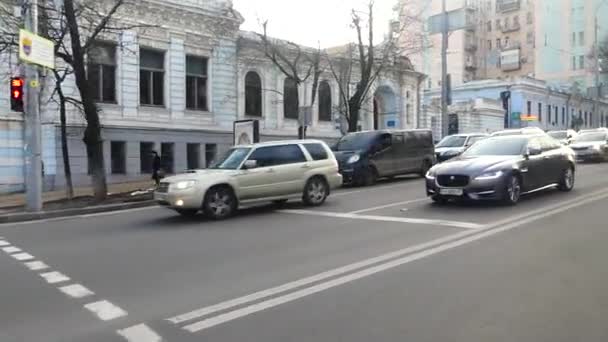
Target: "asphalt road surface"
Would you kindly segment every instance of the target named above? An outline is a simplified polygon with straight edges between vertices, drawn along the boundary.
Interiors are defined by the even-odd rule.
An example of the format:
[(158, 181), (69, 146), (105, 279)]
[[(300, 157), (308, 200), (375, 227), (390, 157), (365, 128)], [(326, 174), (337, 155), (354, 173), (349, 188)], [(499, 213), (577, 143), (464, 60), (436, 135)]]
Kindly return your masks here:
[(0, 342), (133, 341), (137, 342), (246, 341), (282, 342), (293, 341), (414, 341), (418, 342), (535, 341), (608, 341), (608, 164), (580, 165), (574, 192), (547, 191), (526, 197), (515, 207), (485, 204), (437, 206), (425, 198), (422, 178), (405, 178), (382, 182), (371, 188), (345, 188), (334, 192), (324, 207), (310, 209), (293, 202), (282, 208), (267, 206), (244, 209), (233, 219), (214, 223), (201, 217), (185, 219), (159, 207), (19, 224), (0, 225)]

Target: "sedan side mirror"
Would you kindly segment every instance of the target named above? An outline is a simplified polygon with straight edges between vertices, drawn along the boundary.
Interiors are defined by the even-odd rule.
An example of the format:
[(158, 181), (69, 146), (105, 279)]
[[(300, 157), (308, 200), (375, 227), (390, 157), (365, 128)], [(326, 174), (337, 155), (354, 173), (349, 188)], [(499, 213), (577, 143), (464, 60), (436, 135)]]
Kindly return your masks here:
[(247, 170), (254, 169), (258, 167), (258, 164), (256, 160), (248, 160), (244, 162), (242, 169)]

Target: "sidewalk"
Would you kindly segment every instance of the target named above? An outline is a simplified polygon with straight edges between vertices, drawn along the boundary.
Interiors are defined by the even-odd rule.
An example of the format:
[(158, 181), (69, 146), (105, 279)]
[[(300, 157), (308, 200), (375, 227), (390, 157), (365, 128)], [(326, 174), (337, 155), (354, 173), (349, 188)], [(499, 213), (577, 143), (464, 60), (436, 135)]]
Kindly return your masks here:
[[(149, 180), (141, 180), (141, 181), (125, 183), (109, 184), (108, 187), (108, 192), (111, 194), (127, 193), (139, 190), (145, 190), (153, 188), (153, 181)], [(25, 205), (25, 194), (19, 193), (20, 194), (0, 195), (0, 213), (8, 209), (23, 206)], [(46, 203), (66, 199), (66, 193), (64, 189), (61, 190), (53, 191), (43, 193), (43, 202)], [(79, 187), (74, 189), (74, 196), (76, 197), (93, 196), (93, 189), (90, 187)]]

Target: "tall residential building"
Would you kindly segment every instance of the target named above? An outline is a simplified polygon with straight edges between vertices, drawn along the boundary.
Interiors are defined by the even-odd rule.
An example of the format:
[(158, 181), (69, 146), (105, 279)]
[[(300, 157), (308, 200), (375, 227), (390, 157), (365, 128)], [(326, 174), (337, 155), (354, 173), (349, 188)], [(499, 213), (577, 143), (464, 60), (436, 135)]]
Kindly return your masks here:
[[(608, 2), (601, 0), (446, 0), (448, 11), (461, 11), (467, 25), (450, 33), (447, 55), (448, 67), (453, 86), (479, 79), (495, 79), (512, 80), (522, 76), (528, 76), (547, 81), (552, 87), (575, 88), (584, 93), (596, 85), (596, 75), (601, 84), (606, 82), (606, 74), (602, 71), (595, 75), (598, 65), (608, 72), (608, 64), (595, 57), (596, 38), (594, 21), (599, 23), (597, 31), (597, 45), (608, 46), (608, 25), (601, 25), (608, 17)], [(416, 68), (429, 75), (426, 88), (434, 88), (440, 86), (441, 34), (430, 32), (431, 25), (421, 25), (426, 44), (424, 50), (411, 58)], [(442, 0), (402, 0), (400, 5), (421, 8), (421, 21), (426, 22), (431, 17), (441, 13)]]

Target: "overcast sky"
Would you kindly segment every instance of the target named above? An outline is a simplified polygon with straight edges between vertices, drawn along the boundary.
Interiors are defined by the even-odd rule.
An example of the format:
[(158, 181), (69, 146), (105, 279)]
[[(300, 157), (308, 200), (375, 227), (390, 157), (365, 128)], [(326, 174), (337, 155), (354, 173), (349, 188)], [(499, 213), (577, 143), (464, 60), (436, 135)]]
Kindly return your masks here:
[[(245, 18), (245, 22), (240, 29), (261, 32), (261, 22), (268, 20), (268, 34), (274, 37), (288, 40), (308, 46), (315, 47), (320, 43), (322, 47), (338, 46), (354, 40), (353, 30), (350, 26), (350, 14), (352, 9), (365, 10), (367, 0), (234, 0), (234, 6)], [(388, 23), (392, 16), (392, 9), (397, 0), (377, 0), (374, 8), (375, 14), (375, 28), (376, 42), (381, 41), (388, 28)]]

